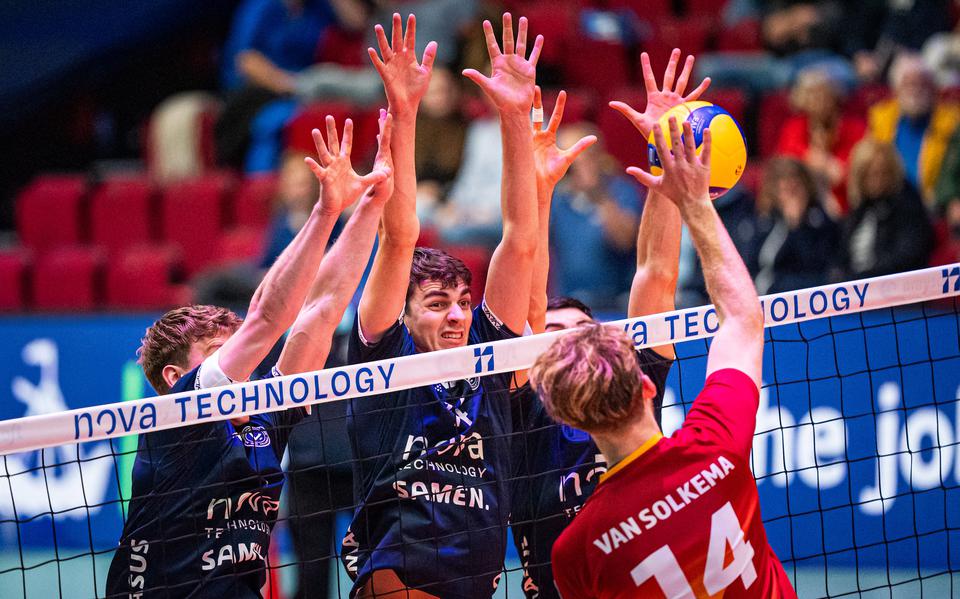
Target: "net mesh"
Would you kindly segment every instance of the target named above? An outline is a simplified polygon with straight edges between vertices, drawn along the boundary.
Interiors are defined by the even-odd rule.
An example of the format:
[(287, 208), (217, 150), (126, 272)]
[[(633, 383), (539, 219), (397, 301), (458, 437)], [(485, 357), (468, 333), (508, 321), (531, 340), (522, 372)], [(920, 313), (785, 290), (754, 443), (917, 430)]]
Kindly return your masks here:
[[(432, 386), (460, 427), (438, 444), (404, 430), (402, 462), (421, 475), (393, 472), (392, 495), (369, 495), (381, 459), (395, 459), (395, 439), (374, 448), (369, 440), (396, 430), (389, 423), (422, 418), (418, 405), (390, 406), (377, 396), (325, 403), (306, 416), (298, 409), (270, 412), (270, 418), (235, 426), (224, 421), (93, 442), (71, 444), (0, 456), (0, 594), (4, 597), (108, 597), (107, 580), (126, 521), (128, 549), (120, 561), (123, 578), (136, 589), (135, 577), (157, 559), (176, 572), (171, 554), (205, 567), (203, 585), (234, 596), (262, 582), (264, 597), (348, 597), (358, 535), (372, 535), (376, 517), (357, 520), (358, 496), (371, 511), (405, 502), (418, 508), (400, 517), (399, 559), (416, 544), (418, 559), (433, 559), (435, 580), (466, 589), (498, 581), (495, 597), (531, 597), (549, 574), (549, 560), (529, 536), (548, 536), (561, 528), (590, 491), (603, 467), (589, 454), (541, 471), (518, 470), (515, 463), (546, 464), (532, 434), (581, 443), (575, 432), (555, 425), (525, 426), (515, 410), (521, 399), (507, 388), (508, 376), (484, 376), (445, 386), (440, 376)], [(801, 597), (952, 597), (958, 560), (960, 404), (960, 319), (956, 298), (810, 320), (766, 329), (764, 376), (752, 459), (767, 536)], [(701, 339), (677, 344), (677, 357), (665, 382), (662, 417), (665, 434), (677, 429), (703, 385), (708, 342)], [(501, 435), (483, 431), (482, 441), (460, 433), (475, 414), (454, 399), (469, 395), (476, 381), (483, 383), (488, 402), (503, 404), (515, 424)], [(198, 581), (169, 574), (153, 596), (184, 596)], [(152, 460), (150, 503), (132, 497), (144, 464), (136, 461), (139, 443), (140, 458)], [(348, 429), (348, 408), (380, 423), (372, 438)], [(518, 504), (543, 505), (549, 492), (560, 497), (560, 512), (517, 509)], [(514, 495), (514, 528), (497, 544), (506, 516), (507, 494)], [(378, 376), (377, 368), (351, 379), (354, 387)], [(478, 470), (499, 467), (498, 484)], [(139, 508), (139, 528), (129, 535), (130, 521)], [(483, 372), (487, 355), (477, 352), (477, 372)], [(251, 466), (238, 467), (236, 449)], [(457, 516), (478, 511), (485, 517)]]

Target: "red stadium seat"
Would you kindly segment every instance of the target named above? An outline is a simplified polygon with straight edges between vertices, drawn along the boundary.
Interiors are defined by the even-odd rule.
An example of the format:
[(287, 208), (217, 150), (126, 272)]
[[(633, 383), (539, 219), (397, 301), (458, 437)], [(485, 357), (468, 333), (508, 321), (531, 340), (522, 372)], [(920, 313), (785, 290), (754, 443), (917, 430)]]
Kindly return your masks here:
[(278, 178), (273, 174), (265, 174), (247, 178), (240, 182), (233, 203), (233, 223), (238, 226), (257, 227), (264, 227), (269, 224)]
[(266, 233), (265, 229), (261, 227), (238, 226), (229, 229), (222, 234), (220, 242), (220, 249), (218, 253), (218, 263), (228, 263), (242, 261), (251, 261), (259, 259), (263, 252)]
[(787, 92), (774, 92), (765, 95), (760, 102), (757, 127), (758, 149), (760, 157), (770, 157), (775, 153), (783, 124), (793, 112), (791, 108)]
[(102, 269), (104, 262), (104, 252), (99, 247), (81, 246), (57, 248), (41, 255), (36, 264), (33, 275), (33, 306), (41, 310), (91, 310), (99, 306), (101, 299)]
[(685, 14), (689, 16), (698, 16), (703, 15), (717, 17), (718, 21), (720, 14), (727, 4), (729, 0), (685, 0)]
[(565, 51), (563, 66), (565, 80), (574, 85), (594, 89), (601, 95), (606, 95), (612, 90), (627, 84), (630, 78), (630, 68), (628, 64), (627, 48), (619, 43), (595, 40), (583, 39), (574, 44), (569, 45)]
[(174, 288), (171, 284), (171, 280), (176, 274), (181, 258), (179, 251), (170, 245), (156, 244), (140, 244), (128, 248), (112, 258), (107, 267), (106, 284), (106, 304), (114, 308), (137, 309), (163, 309), (175, 304)]
[(6, 312), (23, 310), (27, 304), (27, 278), (29, 263), (29, 258), (27, 252), (15, 250), (0, 252), (0, 311)]
[(761, 24), (758, 19), (745, 20), (730, 28), (724, 27), (718, 32), (716, 40), (716, 50), (723, 52), (756, 52), (762, 50)]
[(847, 98), (844, 108), (845, 113), (861, 118), (865, 118), (871, 106), (889, 97), (891, 92), (885, 85), (879, 84), (865, 85), (858, 88)]
[[(624, 116), (603, 104), (596, 120), (601, 133), (601, 141), (605, 146), (606, 150), (612, 155), (624, 166), (646, 166), (647, 142)], [(643, 87), (623, 87), (612, 93), (609, 99), (625, 102), (636, 110), (642, 112), (646, 106), (646, 93)]]
[(163, 240), (179, 245), (184, 257), (184, 265), (188, 275), (193, 275), (214, 261), (219, 247), (220, 235), (224, 226), (225, 201), (228, 193), (233, 189), (234, 181), (229, 175), (221, 173), (173, 185), (164, 190), (161, 202), (161, 228)]
[(334, 63), (351, 67), (370, 67), (369, 58), (366, 51), (365, 32), (351, 32), (335, 24), (326, 28), (322, 34), (318, 46), (316, 63)]
[(74, 245), (82, 241), (81, 234), (83, 228), (83, 201), (87, 186), (86, 177), (82, 175), (49, 175), (39, 177), (26, 187), (16, 199), (16, 227), (22, 244), (32, 249), (44, 250), (62, 246)]
[[(572, 88), (567, 90), (567, 99), (562, 122), (567, 124), (585, 121), (596, 121), (597, 111), (607, 109), (601, 104), (597, 92), (588, 88)], [(558, 88), (550, 90), (543, 90), (543, 102), (545, 113), (545, 121), (549, 121), (559, 92)]]
[(98, 186), (92, 195), (90, 205), (91, 241), (106, 248), (111, 252), (120, 251), (132, 245), (149, 241), (155, 228), (152, 207), (152, 202), (154, 191), (149, 179), (145, 177), (120, 177), (107, 179)]
[[(574, 3), (569, 2), (540, 2), (528, 3), (514, 12), (516, 18), (520, 15), (528, 17), (529, 23), (529, 40), (535, 40), (537, 35), (543, 35), (545, 39), (538, 66), (545, 65), (559, 66), (567, 48), (572, 44), (572, 32), (576, 31), (576, 22), (577, 8)], [(530, 41), (527, 47), (533, 47)]]
[(651, 65), (656, 77), (660, 82), (673, 48), (679, 48), (682, 52), (681, 61), (685, 60), (687, 55), (700, 55), (705, 51), (710, 34), (714, 25), (709, 18), (678, 18), (664, 17), (654, 23), (654, 36), (650, 39), (644, 41), (641, 48), (650, 54)]
[(672, 0), (610, 0), (606, 3), (608, 8), (625, 8), (631, 10), (640, 18), (644, 20), (654, 20), (663, 17), (668, 16), (672, 14)]
[(377, 108), (371, 109), (344, 102), (322, 102), (308, 105), (299, 112), (286, 126), (284, 131), (285, 145), (288, 150), (299, 152), (305, 155), (314, 156), (316, 152), (311, 132), (315, 127), (325, 134), (325, 117), (330, 114), (337, 120), (338, 135), (342, 135), (343, 125), (346, 118), (351, 118), (354, 123), (354, 137), (352, 153), (352, 161), (356, 166), (371, 162), (376, 150), (379, 112)]

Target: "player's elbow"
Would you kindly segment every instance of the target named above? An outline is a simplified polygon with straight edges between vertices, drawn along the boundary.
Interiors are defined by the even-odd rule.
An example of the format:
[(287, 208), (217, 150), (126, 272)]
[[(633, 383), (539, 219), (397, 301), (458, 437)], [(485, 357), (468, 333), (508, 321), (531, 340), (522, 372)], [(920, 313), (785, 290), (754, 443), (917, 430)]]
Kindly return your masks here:
[(539, 239), (535, 229), (526, 230), (528, 228), (504, 225), (502, 241), (500, 245), (502, 249), (514, 258), (532, 261), (535, 257), (537, 252)]
[(678, 282), (678, 269), (676, 264), (670, 265), (659, 263), (655, 260), (648, 260), (638, 265), (634, 278), (634, 286), (645, 290), (656, 289), (669, 291), (672, 297)]

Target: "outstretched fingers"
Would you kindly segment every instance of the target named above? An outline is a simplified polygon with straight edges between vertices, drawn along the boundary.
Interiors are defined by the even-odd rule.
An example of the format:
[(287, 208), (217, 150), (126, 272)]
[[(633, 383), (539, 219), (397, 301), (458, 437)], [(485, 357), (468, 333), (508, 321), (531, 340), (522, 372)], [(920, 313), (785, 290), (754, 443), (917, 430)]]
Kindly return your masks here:
[(694, 55), (688, 55), (677, 81), (674, 91), (678, 96), (683, 96), (690, 78), (695, 60)]
[(653, 72), (649, 55), (647, 52), (641, 52), (641, 67), (643, 79), (647, 93), (658, 91), (658, 88), (655, 76)]
[(557, 98), (547, 129), (552, 133), (556, 134), (561, 123), (564, 111), (567, 96), (565, 91), (561, 90)]
[(712, 143), (712, 131), (708, 128), (703, 131), (703, 138), (702, 147), (699, 159), (702, 166), (709, 168), (710, 166)]
[(378, 24), (375, 27), (375, 32), (381, 56), (385, 62), (387, 60), (394, 54), (386, 37), (385, 31), (382, 25)]
[(672, 52), (665, 71), (662, 90), (667, 91), (673, 89), (674, 80), (681, 53), (678, 48), (674, 48)]
[(416, 19), (413, 13), (408, 15), (405, 35), (404, 36), (404, 45), (407, 50), (411, 51), (415, 51), (416, 43)]
[(662, 180), (662, 176), (655, 176), (638, 167), (628, 167), (626, 170), (627, 174), (632, 176), (641, 184), (648, 188), (654, 188), (658, 186)]
[(423, 57), (421, 63), (422, 67), (428, 71), (432, 71), (438, 48), (438, 44), (434, 41), (430, 41), (424, 49)]
[(687, 96), (683, 97), (683, 102), (688, 102), (697, 100), (700, 96), (704, 93), (711, 83), (711, 79), (707, 76), (694, 90), (690, 92)]
[(402, 20), (399, 13), (394, 13), (392, 23), (392, 49), (394, 53), (402, 51), (403, 47), (403, 33)]
[(531, 65), (536, 66), (538, 62), (542, 49), (544, 41), (544, 37), (542, 35), (538, 35), (535, 40), (532, 51), (531, 52), (528, 61)]
[(352, 150), (353, 136), (353, 123), (352, 119), (348, 118), (344, 122), (343, 137), (340, 149), (340, 156), (349, 158)]
[(685, 146), (681, 136), (681, 127), (678, 123), (676, 118), (671, 116), (668, 123), (669, 133), (671, 143), (671, 147), (674, 157), (681, 156), (688, 160), (690, 159), (686, 154), (686, 146)]
[(685, 154), (688, 161), (693, 161), (696, 157), (696, 148), (692, 126), (687, 120), (682, 124), (683, 130), (682, 142), (683, 142)]
[(326, 170), (310, 157), (306, 157), (304, 161), (317, 178), (322, 182), (325, 177)]
[(331, 115), (327, 115), (325, 121), (327, 136), (327, 147), (331, 155), (334, 156), (339, 153), (339, 140), (334, 117)]
[[(333, 158), (328, 151), (326, 144), (319, 130), (315, 128), (311, 132), (320, 163), (324, 166), (329, 165)], [(310, 161), (316, 163), (310, 159)]]
[(526, 48), (528, 25), (528, 21), (526, 17), (521, 16), (519, 20), (518, 32), (515, 52), (521, 57), (526, 58)]
[(543, 115), (542, 92), (540, 86), (535, 85), (534, 90), (534, 97), (532, 109), (532, 120), (534, 131), (538, 132), (542, 130), (543, 120)]
[(564, 151), (565, 157), (566, 155), (571, 163), (583, 152), (598, 141), (598, 138), (594, 135), (588, 135), (579, 140), (570, 148)]
[(393, 120), (392, 115), (387, 111), (381, 108), (380, 112), (379, 127), (379, 133), (378, 138), (380, 153), (382, 154), (390, 151), (390, 146), (392, 135), (392, 126)]
[(613, 109), (620, 113), (630, 121), (635, 126), (637, 126), (641, 114), (625, 103), (620, 101), (612, 101), (607, 104)]
[(665, 164), (672, 161), (673, 157), (670, 150), (667, 146), (665, 136), (661, 125), (658, 123), (653, 126), (654, 143), (657, 150), (661, 165)]
[(508, 55), (514, 53), (514, 35), (512, 21), (512, 15), (508, 12), (504, 12), (502, 19), (502, 42), (503, 54)]
[(500, 49), (497, 43), (494, 31), (492, 25), (488, 19), (483, 22), (483, 29), (489, 57), (492, 61), (496, 57), (501, 55)]

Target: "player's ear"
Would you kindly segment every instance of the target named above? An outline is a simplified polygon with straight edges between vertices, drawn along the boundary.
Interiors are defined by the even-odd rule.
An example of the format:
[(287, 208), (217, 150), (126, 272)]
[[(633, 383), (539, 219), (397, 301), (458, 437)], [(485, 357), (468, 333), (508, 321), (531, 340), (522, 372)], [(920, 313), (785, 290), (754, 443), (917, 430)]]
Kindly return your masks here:
[(169, 364), (164, 366), (162, 370), (161, 375), (168, 389), (172, 388), (177, 381), (183, 376), (184, 370), (180, 367)]
[(656, 396), (657, 392), (656, 386), (650, 378), (644, 374), (641, 375), (642, 381), (642, 398), (644, 402), (651, 400)]

